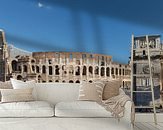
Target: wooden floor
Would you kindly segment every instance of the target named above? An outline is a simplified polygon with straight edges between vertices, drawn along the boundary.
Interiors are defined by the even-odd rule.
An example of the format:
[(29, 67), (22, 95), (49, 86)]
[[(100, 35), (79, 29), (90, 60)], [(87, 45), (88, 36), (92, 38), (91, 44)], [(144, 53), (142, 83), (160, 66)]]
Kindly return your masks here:
[(135, 125), (134, 130), (163, 130), (163, 123), (158, 123), (156, 126), (154, 123), (150, 122), (136, 122)]

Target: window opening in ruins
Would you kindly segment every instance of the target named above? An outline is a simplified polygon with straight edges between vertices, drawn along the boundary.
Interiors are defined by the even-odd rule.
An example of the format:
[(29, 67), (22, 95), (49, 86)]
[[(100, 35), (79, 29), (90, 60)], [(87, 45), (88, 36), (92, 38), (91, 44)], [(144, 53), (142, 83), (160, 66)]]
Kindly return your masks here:
[(109, 77), (110, 77), (110, 68), (108, 66), (106, 69), (106, 76)]
[(17, 78), (17, 80), (22, 80), (23, 79), (21, 75), (18, 75)]
[(92, 80), (90, 80), (89, 83), (92, 83)]
[(121, 75), (121, 69), (119, 69), (119, 75)]
[(13, 73), (15, 71), (17, 71), (17, 62), (18, 61), (14, 60), (12, 62), (12, 69)]
[(73, 80), (70, 80), (69, 83), (74, 83)]
[(48, 61), (49, 64), (52, 64), (52, 60), (50, 58)]
[(116, 68), (116, 75), (118, 75), (118, 68)]
[(49, 75), (52, 75), (52, 66), (49, 66)]
[(18, 71), (21, 71), (22, 70), (20, 65), (19, 67), (18, 65)]
[(42, 66), (42, 73), (45, 74), (46, 72), (46, 67), (44, 66)]
[(83, 75), (86, 75), (87, 70), (86, 66), (83, 66)]
[(59, 72), (59, 66), (57, 64), (55, 67), (55, 74), (57, 75), (61, 74)]
[(111, 69), (111, 74), (114, 74), (114, 68)]
[(104, 56), (102, 56), (101, 59), (101, 66), (104, 66), (105, 64), (104, 60)]
[(54, 82), (51, 80), (49, 80), (49, 82)]
[(123, 75), (125, 75), (125, 70), (123, 68)]
[(59, 82), (59, 80), (55, 80), (55, 82)]
[(39, 73), (39, 66), (36, 66), (36, 72)]
[(78, 65), (75, 70), (76, 71), (76, 75), (80, 75), (80, 67)]
[(146, 55), (145, 50), (143, 50), (143, 56)]
[(61, 82), (65, 83), (67, 81), (64, 80)]
[(97, 65), (95, 68), (95, 75), (99, 75), (99, 67)]
[(76, 83), (80, 83), (79, 79), (78, 81), (77, 79)]
[(23, 71), (26, 72), (27, 72), (27, 65), (23, 65)]
[(103, 66), (101, 69), (101, 76), (104, 76), (105, 74), (105, 70)]
[(93, 72), (93, 67), (91, 66), (89, 66), (89, 73), (92, 74)]
[(32, 58), (31, 63), (35, 63), (35, 60), (33, 59)]
[(35, 67), (36, 66), (32, 65), (32, 71), (35, 72)]

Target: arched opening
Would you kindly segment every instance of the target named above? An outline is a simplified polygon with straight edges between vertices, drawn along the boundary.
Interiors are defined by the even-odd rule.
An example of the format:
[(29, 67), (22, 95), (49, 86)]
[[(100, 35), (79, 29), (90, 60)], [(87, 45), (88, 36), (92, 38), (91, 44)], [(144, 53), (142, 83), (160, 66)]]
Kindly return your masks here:
[(78, 65), (75, 70), (76, 71), (76, 75), (80, 75), (80, 67)]
[(90, 80), (89, 83), (92, 83), (92, 80)]
[(59, 72), (59, 66), (57, 64), (55, 67), (55, 74), (57, 75), (61, 74)]
[(121, 69), (119, 69), (119, 75), (121, 75)]
[(87, 70), (86, 66), (83, 66), (83, 74), (81, 75), (86, 75), (87, 71)]
[(99, 67), (97, 65), (95, 68), (95, 75), (99, 75)]
[(116, 75), (118, 75), (118, 68), (116, 68)]
[(114, 68), (111, 69), (111, 74), (114, 74)]
[(12, 64), (12, 69), (13, 73), (15, 71), (17, 71), (17, 61), (15, 60), (13, 60), (11, 64)]
[(78, 81), (77, 79), (76, 83), (80, 83), (79, 79)]
[(67, 81), (64, 80), (61, 82), (65, 83)]
[(105, 71), (104, 67), (101, 67), (101, 76), (104, 76), (105, 75)]
[(39, 66), (36, 66), (36, 73), (39, 73)]
[(38, 77), (38, 82), (40, 83), (42, 79), (40, 74)]
[(18, 66), (18, 71), (21, 71), (22, 69), (22, 67), (20, 66)]
[(42, 73), (45, 74), (46, 72), (46, 66), (44, 64), (42, 67)]
[(36, 66), (32, 65), (32, 71), (35, 72), (35, 67)]
[(49, 82), (54, 82), (51, 80), (49, 80)]
[(35, 60), (33, 59), (32, 58), (31, 63), (35, 63)]
[(106, 76), (109, 77), (110, 77), (110, 68), (108, 66), (106, 69)]
[(73, 80), (70, 80), (69, 83), (74, 83)]
[(20, 75), (18, 75), (17, 78), (17, 80), (22, 80), (22, 76)]
[(52, 75), (52, 66), (49, 66), (49, 75)]
[(59, 82), (59, 80), (55, 80), (55, 82)]
[(27, 65), (23, 65), (23, 72), (27, 72)]
[(89, 73), (92, 74), (93, 72), (93, 67), (91, 66), (89, 66)]
[(123, 75), (125, 75), (125, 70), (123, 68)]

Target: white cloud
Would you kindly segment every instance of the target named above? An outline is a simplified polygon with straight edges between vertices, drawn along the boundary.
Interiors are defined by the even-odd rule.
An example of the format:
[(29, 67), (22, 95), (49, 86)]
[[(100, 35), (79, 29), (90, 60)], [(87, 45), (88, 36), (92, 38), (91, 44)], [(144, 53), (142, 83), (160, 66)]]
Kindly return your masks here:
[(37, 2), (39, 3), (37, 4), (39, 8), (45, 7), (44, 6), (41, 2)]

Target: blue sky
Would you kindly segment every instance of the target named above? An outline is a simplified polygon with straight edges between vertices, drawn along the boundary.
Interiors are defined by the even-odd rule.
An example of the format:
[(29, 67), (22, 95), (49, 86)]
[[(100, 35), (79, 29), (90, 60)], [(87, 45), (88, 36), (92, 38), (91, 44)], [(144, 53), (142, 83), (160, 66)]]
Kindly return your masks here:
[(162, 7), (163, 3), (161, 0), (155, 0), (155, 4), (152, 0), (136, 0), (124, 0), (122, 3), (122, 0), (0, 0), (0, 26), (6, 33), (7, 41), (11, 44), (13, 44), (18, 47), (30, 51), (65, 51), (99, 53), (113, 56), (113, 61), (117, 61), (123, 63), (127, 63), (130, 55), (131, 37), (132, 34), (136, 35), (157, 34), (163, 34), (163, 17), (162, 13), (163, 11)]

